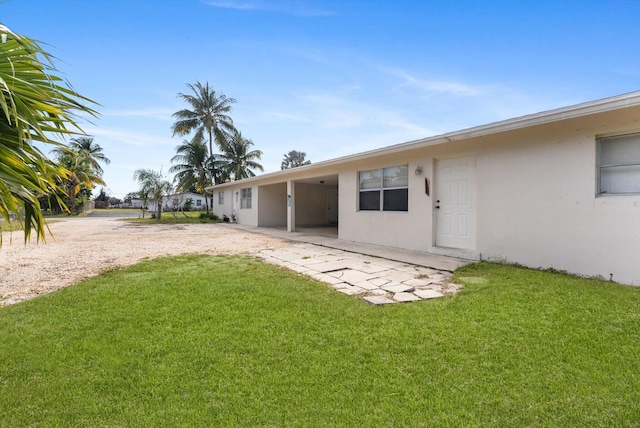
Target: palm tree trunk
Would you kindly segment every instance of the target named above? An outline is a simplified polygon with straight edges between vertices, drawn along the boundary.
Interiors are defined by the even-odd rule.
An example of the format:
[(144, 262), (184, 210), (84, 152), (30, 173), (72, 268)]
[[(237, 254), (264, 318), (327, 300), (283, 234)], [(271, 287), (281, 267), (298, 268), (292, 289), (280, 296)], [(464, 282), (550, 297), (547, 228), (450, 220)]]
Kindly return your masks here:
[(156, 215), (158, 221), (159, 220), (161, 219), (162, 207), (162, 197), (161, 197), (157, 199), (157, 211)]

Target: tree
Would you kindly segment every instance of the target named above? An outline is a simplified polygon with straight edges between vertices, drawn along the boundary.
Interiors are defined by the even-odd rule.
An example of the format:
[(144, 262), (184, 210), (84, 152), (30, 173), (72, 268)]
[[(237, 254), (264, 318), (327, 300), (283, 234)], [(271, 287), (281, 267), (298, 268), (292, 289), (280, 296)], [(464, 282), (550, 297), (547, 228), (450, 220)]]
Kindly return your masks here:
[(232, 176), (234, 180), (237, 180), (256, 176), (252, 169), (264, 170), (262, 165), (254, 160), (260, 160), (263, 153), (259, 150), (250, 150), (253, 145), (252, 141), (243, 137), (241, 133), (236, 130), (231, 135), (226, 144), (222, 154), (218, 157), (226, 164), (225, 169), (230, 177)]
[[(177, 182), (177, 189), (184, 191), (189, 191), (194, 188), (196, 192), (204, 194), (206, 186), (210, 185), (212, 181), (210, 171), (213, 169), (208, 164), (211, 160), (204, 142), (202, 135), (195, 135), (191, 141), (185, 141), (180, 145), (176, 147), (177, 154), (171, 159), (171, 163), (177, 163), (169, 169), (169, 173), (175, 173), (174, 182)], [(205, 196), (205, 202), (206, 212), (209, 213), (209, 205)]]
[(163, 198), (172, 191), (172, 185), (164, 179), (161, 172), (157, 172), (150, 169), (139, 169), (134, 172), (134, 180), (138, 181), (141, 187), (139, 191), (139, 195), (145, 201), (145, 205), (149, 200), (156, 202), (156, 217), (159, 221), (161, 218)]
[[(197, 81), (195, 85), (187, 84), (193, 94), (178, 93), (178, 96), (188, 103), (192, 109), (184, 109), (172, 114), (176, 121), (172, 127), (173, 135), (186, 135), (196, 130), (196, 137), (208, 136), (209, 150), (209, 155), (213, 157), (213, 141), (222, 150), (226, 141), (226, 135), (235, 130), (230, 114), (233, 103), (237, 100), (226, 97), (223, 93), (217, 94), (215, 90), (210, 88), (208, 82), (203, 85)], [(215, 163), (210, 163), (211, 171), (211, 176), (215, 177)]]
[[(96, 184), (105, 185), (100, 173), (95, 170), (94, 163), (87, 151), (71, 147), (61, 147), (53, 150), (57, 156), (57, 163), (68, 171), (68, 175), (62, 179), (62, 185), (65, 190), (65, 194), (68, 199), (69, 208), (71, 213), (77, 214), (78, 210), (91, 195), (91, 190)], [(78, 204), (78, 197), (81, 197), (80, 204)]]
[(62, 143), (54, 140), (53, 136), (80, 134), (81, 130), (76, 120), (78, 112), (96, 116), (96, 112), (85, 104), (94, 104), (91, 100), (78, 94), (59, 76), (50, 56), (33, 40), (13, 32), (0, 23), (0, 216), (9, 222), (10, 216), (24, 217), (25, 242), (29, 239), (33, 228), (38, 239), (45, 239), (46, 227), (39, 201), (40, 196), (53, 193), (60, 188), (60, 182), (71, 174), (65, 167), (55, 164), (36, 147), (37, 143), (61, 148)]
[(93, 142), (93, 137), (85, 136), (84, 137), (72, 138), (70, 141), (69, 147), (76, 150), (84, 155), (90, 163), (93, 169), (101, 176), (103, 175), (103, 170), (100, 164), (102, 161), (107, 165), (109, 165), (111, 161), (104, 155), (102, 147), (100, 145)]
[(284, 158), (281, 164), (281, 170), (289, 169), (311, 164), (311, 161), (307, 160), (305, 162), (306, 152), (300, 152), (293, 150), (288, 153), (284, 155)]

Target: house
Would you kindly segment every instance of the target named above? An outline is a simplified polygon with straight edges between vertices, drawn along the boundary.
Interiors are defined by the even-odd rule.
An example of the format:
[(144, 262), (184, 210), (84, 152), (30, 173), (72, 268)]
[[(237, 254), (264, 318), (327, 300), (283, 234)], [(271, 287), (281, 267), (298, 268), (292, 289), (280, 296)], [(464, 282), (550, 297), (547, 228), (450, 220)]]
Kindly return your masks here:
[(133, 198), (128, 201), (130, 202), (125, 202), (124, 205), (125, 208), (142, 208), (144, 205), (144, 201), (141, 199), (137, 198)]
[[(206, 204), (205, 196), (199, 193), (187, 192), (183, 192), (179, 193), (176, 193), (164, 196), (162, 203), (163, 203), (163, 211), (183, 210), (188, 211), (196, 211), (205, 210)], [(148, 205), (149, 211), (154, 212), (156, 211), (156, 200), (149, 200)]]
[(493, 123), (233, 182), (212, 186), (214, 211), (219, 215), (236, 213), (238, 223), (260, 227), (286, 227), (289, 232), (307, 226), (335, 226), (340, 239), (480, 260), (515, 262), (532, 267), (552, 268), (588, 276), (599, 276), (623, 283), (640, 285), (640, 91)]

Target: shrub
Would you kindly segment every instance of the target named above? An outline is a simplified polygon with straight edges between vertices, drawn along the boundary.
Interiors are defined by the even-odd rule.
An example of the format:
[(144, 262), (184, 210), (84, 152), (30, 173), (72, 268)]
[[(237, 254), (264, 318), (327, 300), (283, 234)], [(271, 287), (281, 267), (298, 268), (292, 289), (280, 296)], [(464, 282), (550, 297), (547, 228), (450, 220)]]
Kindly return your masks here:
[(212, 212), (210, 213), (202, 213), (199, 215), (199, 219), (202, 220), (219, 220), (219, 217)]

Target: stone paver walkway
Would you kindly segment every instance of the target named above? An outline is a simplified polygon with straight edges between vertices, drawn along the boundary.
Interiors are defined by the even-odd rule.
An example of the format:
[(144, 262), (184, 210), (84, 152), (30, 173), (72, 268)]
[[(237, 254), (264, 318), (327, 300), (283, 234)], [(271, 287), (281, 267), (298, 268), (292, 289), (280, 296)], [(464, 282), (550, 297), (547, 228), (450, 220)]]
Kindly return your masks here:
[(336, 290), (345, 294), (355, 296), (373, 305), (418, 301), (456, 293), (461, 286), (451, 282), (452, 273), (444, 270), (438, 270), (396, 261), (349, 252), (308, 243), (298, 243), (284, 248), (263, 250), (258, 254), (264, 261), (286, 267), (296, 272), (308, 275), (319, 281), (327, 283)]

